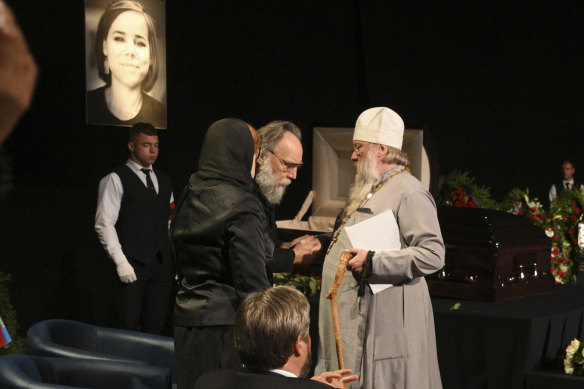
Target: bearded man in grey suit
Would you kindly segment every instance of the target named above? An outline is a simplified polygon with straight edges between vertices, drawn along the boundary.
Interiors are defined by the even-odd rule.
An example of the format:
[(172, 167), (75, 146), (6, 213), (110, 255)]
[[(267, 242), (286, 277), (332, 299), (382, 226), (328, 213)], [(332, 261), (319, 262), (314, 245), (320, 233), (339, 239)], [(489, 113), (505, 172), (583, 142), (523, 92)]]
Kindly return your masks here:
[[(407, 156), (402, 150), (404, 123), (397, 113), (385, 107), (367, 109), (357, 120), (353, 138), (353, 152), (351, 158), (355, 163), (357, 171), (347, 206), (339, 218), (324, 262), (319, 315), (319, 352), (316, 373), (338, 369), (330, 303), (325, 297), (333, 282), (342, 252), (347, 251), (353, 255), (349, 262), (338, 293), (337, 302), (345, 367), (361, 373), (360, 383), (355, 382), (350, 386), (369, 389), (396, 388), (434, 389), (442, 387), (438, 364), (432, 305), (424, 277), (443, 268), (445, 251), (433, 198), (421, 183), (409, 173)], [(389, 240), (391, 233), (399, 235), (401, 249), (372, 251), (369, 247), (352, 247), (346, 228), (388, 210), (393, 212), (399, 231), (381, 228)]]

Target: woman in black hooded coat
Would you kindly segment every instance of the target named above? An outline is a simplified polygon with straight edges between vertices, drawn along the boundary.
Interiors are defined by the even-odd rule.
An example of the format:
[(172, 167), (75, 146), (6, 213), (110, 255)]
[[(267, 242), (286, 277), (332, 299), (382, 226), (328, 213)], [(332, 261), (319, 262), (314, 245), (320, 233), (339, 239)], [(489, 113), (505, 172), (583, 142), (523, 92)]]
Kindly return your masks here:
[(272, 259), (273, 245), (269, 236), (269, 226), (263, 201), (253, 182), (255, 160), (258, 153), (259, 138), (253, 128), (243, 121), (236, 119), (222, 119), (212, 124), (205, 136), (199, 160), (199, 168), (192, 176), (179, 201), (171, 226), (171, 241), (178, 271), (181, 278), (174, 313), (174, 331), (178, 389), (192, 388), (196, 380), (204, 371), (215, 368), (241, 368), (241, 362), (233, 343), (233, 329), (236, 310), (240, 303), (249, 293), (271, 287), (265, 265)]

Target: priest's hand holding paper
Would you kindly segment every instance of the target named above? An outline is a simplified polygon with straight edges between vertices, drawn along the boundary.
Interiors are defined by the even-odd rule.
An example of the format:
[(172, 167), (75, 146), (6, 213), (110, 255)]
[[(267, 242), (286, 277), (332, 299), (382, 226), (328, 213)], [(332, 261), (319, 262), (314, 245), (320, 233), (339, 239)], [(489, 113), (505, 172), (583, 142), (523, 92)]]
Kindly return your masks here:
[[(381, 213), (356, 224), (345, 228), (350, 241), (354, 248), (345, 250), (355, 256), (348, 263), (351, 271), (361, 274), (365, 263), (374, 258), (375, 252), (397, 250), (401, 248), (399, 229), (391, 208)], [(392, 284), (374, 284), (367, 281), (373, 294), (378, 293), (390, 287)], [(369, 268), (369, 272), (373, 272), (373, 263)], [(367, 247), (367, 249), (357, 248), (355, 247)]]

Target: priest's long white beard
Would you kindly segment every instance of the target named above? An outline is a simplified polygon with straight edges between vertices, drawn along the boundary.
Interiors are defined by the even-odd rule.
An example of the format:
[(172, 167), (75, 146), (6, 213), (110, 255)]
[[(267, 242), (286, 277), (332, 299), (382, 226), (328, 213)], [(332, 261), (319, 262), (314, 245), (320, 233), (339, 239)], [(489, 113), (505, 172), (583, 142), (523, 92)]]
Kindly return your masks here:
[(359, 206), (365, 199), (368, 194), (378, 182), (381, 176), (377, 170), (377, 162), (374, 153), (367, 153), (364, 159), (356, 163), (356, 172), (355, 181), (350, 190), (347, 207), (353, 209)]

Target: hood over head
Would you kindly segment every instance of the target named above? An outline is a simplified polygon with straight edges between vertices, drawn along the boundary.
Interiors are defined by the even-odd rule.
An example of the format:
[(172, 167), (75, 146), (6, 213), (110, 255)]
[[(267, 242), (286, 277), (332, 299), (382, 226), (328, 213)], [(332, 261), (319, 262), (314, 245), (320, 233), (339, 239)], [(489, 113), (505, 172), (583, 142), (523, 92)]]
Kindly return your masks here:
[(253, 139), (247, 123), (239, 119), (233, 119), (229, 118), (219, 120), (213, 123), (208, 129), (204, 139), (199, 159), (199, 167), (197, 171), (191, 179), (198, 178), (202, 180), (217, 180), (228, 181), (238, 186), (249, 188), (253, 188), (253, 181), (251, 175), (251, 170), (253, 161), (254, 147)]

